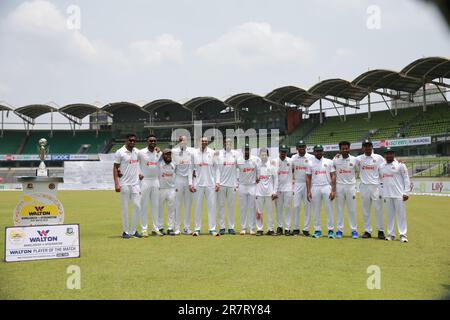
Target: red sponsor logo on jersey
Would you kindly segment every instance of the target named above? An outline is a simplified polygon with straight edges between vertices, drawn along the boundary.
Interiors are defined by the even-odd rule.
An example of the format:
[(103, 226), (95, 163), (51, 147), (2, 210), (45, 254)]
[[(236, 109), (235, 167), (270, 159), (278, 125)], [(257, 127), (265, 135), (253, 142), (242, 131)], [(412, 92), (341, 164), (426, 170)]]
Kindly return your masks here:
[(391, 174), (384, 173), (382, 177), (385, 178), (393, 178), (394, 176), (395, 175)]
[(162, 177), (172, 177), (173, 175), (173, 173), (164, 173), (163, 172)]
[(354, 172), (351, 170), (340, 169), (339, 172), (341, 174), (350, 174)]
[(324, 170), (322, 171), (320, 170), (316, 170), (314, 173), (316, 175), (325, 174), (328, 173)]
[(280, 170), (279, 172), (278, 170), (278, 175), (285, 175), (289, 174), (289, 171), (284, 171)]
[(137, 164), (138, 162), (138, 160), (132, 160), (132, 159), (127, 162), (130, 164)]
[(375, 170), (375, 166), (373, 166), (363, 165), (362, 168), (362, 170)]
[(254, 168), (244, 168), (243, 171), (245, 173), (249, 172), (253, 172), (254, 170)]
[(295, 170), (307, 170), (307, 167), (303, 166), (295, 166)]
[(258, 177), (260, 178), (258, 179), (263, 180), (268, 180), (269, 178), (269, 176), (262, 175)]
[(206, 167), (210, 165), (209, 164), (205, 162), (203, 162), (199, 164), (201, 168), (202, 167)]
[(226, 166), (234, 166), (235, 164), (235, 162), (224, 162), (223, 165)]
[(157, 164), (157, 162), (152, 162), (150, 161), (145, 164), (148, 166), (156, 166)]

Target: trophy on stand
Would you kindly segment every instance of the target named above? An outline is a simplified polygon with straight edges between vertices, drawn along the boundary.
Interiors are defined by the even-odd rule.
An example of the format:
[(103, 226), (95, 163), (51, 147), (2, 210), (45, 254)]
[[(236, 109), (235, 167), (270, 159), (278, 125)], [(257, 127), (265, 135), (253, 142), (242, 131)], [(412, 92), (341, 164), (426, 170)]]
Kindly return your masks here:
[(38, 142), (39, 147), (38, 151), (39, 157), (41, 161), (39, 166), (36, 170), (36, 176), (27, 176), (17, 177), (17, 182), (22, 183), (22, 187), (23, 193), (21, 198), (13, 213), (14, 226), (48, 225), (63, 224), (64, 220), (64, 210), (62, 204), (57, 198), (58, 184), (64, 182), (63, 177), (49, 177), (49, 172), (44, 162), (49, 150), (46, 138), (41, 138)]
[(48, 169), (46, 169), (46, 165), (45, 165), (44, 161), (48, 152), (47, 140), (45, 138), (41, 138), (38, 143), (39, 145), (39, 157), (41, 161), (39, 166), (37, 170), (36, 171), (36, 176), (41, 177), (47, 177), (48, 175)]

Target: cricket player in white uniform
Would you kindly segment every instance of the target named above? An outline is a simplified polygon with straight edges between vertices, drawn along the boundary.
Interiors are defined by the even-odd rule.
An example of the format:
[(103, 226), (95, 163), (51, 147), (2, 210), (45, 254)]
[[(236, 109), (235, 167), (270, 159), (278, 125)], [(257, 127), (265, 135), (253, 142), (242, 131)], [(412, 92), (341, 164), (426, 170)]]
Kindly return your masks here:
[(224, 149), (219, 151), (217, 158), (217, 162), (220, 178), (220, 188), (217, 195), (219, 232), (221, 235), (225, 234), (225, 205), (227, 206), (228, 214), (228, 234), (235, 235), (235, 207), (237, 183), (237, 167), (238, 153), (234, 150), (232, 150), (232, 140), (228, 138), (225, 141)]
[[(201, 140), (201, 147), (193, 152), (192, 163), (190, 168), (190, 172), (188, 176), (189, 180), (189, 189), (196, 194), (194, 195), (195, 201), (194, 209), (195, 215), (195, 230), (192, 235), (196, 236), (200, 235), (202, 216), (202, 206), (203, 196), (205, 196), (206, 200), (208, 215), (208, 224), (209, 234), (215, 236), (220, 235), (216, 231), (216, 194), (219, 190), (220, 177), (217, 165), (214, 151), (208, 147), (208, 139), (204, 136)], [(193, 175), (194, 171), (196, 178), (196, 185), (193, 184)]]
[(350, 142), (346, 141), (341, 141), (339, 144), (339, 154), (332, 160), (336, 171), (336, 201), (335, 203), (337, 227), (336, 238), (342, 238), (344, 227), (344, 216), (345, 206), (347, 206), (349, 224), (352, 238), (357, 239), (358, 237), (357, 227), (356, 208), (356, 171), (358, 166), (358, 162), (357, 158), (349, 154), (350, 150)]
[(141, 191), (142, 195), (141, 200), (141, 223), (144, 237), (148, 237), (148, 216), (149, 200), (152, 205), (152, 220), (153, 226), (152, 235), (157, 235), (161, 236), (165, 234), (163, 228), (163, 216), (160, 215), (160, 211), (158, 207), (159, 201), (159, 189), (158, 168), (158, 164), (161, 156), (161, 152), (157, 150), (156, 146), (157, 140), (154, 135), (150, 135), (147, 139), (147, 147), (139, 151), (138, 157), (141, 174)]
[[(126, 142), (124, 146), (117, 150), (114, 157), (113, 175), (115, 186), (115, 191), (120, 193), (121, 204), (122, 224), (123, 229), (122, 238), (127, 239), (134, 237), (140, 238), (143, 236), (135, 230), (140, 211), (140, 192), (139, 179), (138, 156), (138, 149), (134, 147), (136, 142), (136, 135), (130, 133), (126, 138)], [(131, 227), (129, 230), (128, 217), (128, 207), (131, 199), (132, 211)]]
[[(176, 165), (172, 162), (171, 151), (170, 149), (165, 149), (162, 156), (162, 160), (159, 161), (158, 166), (159, 188), (159, 208), (160, 212), (159, 216), (163, 217), (164, 208), (164, 204), (167, 203), (167, 218), (168, 224), (167, 235), (176, 235), (174, 231), (175, 219), (175, 207), (176, 193), (175, 191), (176, 187), (175, 183), (176, 169)], [(180, 234), (179, 229), (177, 235)]]
[(385, 158), (386, 162), (379, 167), (379, 172), (382, 184), (381, 190), (386, 211), (387, 221), (387, 235), (386, 240), (392, 241), (395, 240), (395, 218), (397, 218), (397, 224), (401, 242), (408, 243), (407, 234), (407, 227), (405, 201), (409, 200), (410, 182), (407, 167), (403, 164), (394, 159), (394, 150), (388, 147), (385, 151)]
[[(243, 157), (238, 158), (237, 164), (238, 172), (238, 192), (241, 228), (240, 235), (245, 235), (247, 228), (247, 220), (248, 222), (250, 235), (255, 235), (256, 233), (256, 173), (259, 160), (257, 157), (250, 155), (250, 147), (247, 143), (244, 147), (244, 153)], [(247, 217), (247, 211), (248, 213), (248, 220)]]
[(264, 208), (266, 208), (267, 214), (266, 213), (267, 221), (267, 235), (276, 235), (274, 231), (273, 214), (274, 214), (273, 203), (277, 198), (278, 182), (278, 178), (277, 169), (270, 162), (268, 158), (268, 150), (265, 148), (260, 148), (260, 161), (257, 168), (256, 200), (257, 213), (256, 214), (257, 236), (263, 236), (263, 216)]
[(334, 221), (332, 203), (335, 196), (336, 186), (336, 178), (334, 166), (332, 160), (323, 157), (323, 145), (316, 145), (314, 148), (314, 158), (307, 170), (307, 177), (306, 182), (307, 186), (308, 200), (312, 202), (312, 206), (314, 218), (314, 230), (313, 238), (319, 238), (322, 236), (320, 215), (323, 200), (325, 210), (327, 217), (328, 238), (334, 239)]
[(304, 223), (302, 232), (304, 236), (310, 236), (309, 230), (311, 218), (311, 205), (307, 198), (306, 181), (306, 171), (314, 156), (306, 152), (306, 144), (304, 141), (300, 140), (296, 145), (298, 153), (292, 156), (292, 164), (294, 171), (294, 197), (293, 204), (294, 226), (293, 235), (296, 236), (300, 234), (300, 219), (301, 205), (303, 202), (304, 212)]
[(189, 178), (188, 180), (189, 171), (192, 161), (192, 153), (195, 149), (187, 147), (187, 140), (186, 136), (179, 136), (179, 148), (174, 148), (172, 151), (172, 160), (176, 167), (176, 177), (175, 181), (176, 187), (176, 204), (174, 232), (178, 234), (180, 229), (181, 221), (181, 209), (182, 203), (184, 208), (184, 225), (183, 234), (190, 235), (192, 234), (190, 227), (191, 214), (192, 194), (189, 189)]
[(293, 188), (293, 168), (291, 159), (287, 155), (289, 148), (285, 145), (281, 145), (279, 149), (279, 157), (273, 160), (273, 164), (277, 170), (278, 178), (278, 184), (276, 206), (277, 235), (283, 235), (283, 208), (285, 211), (285, 216), (284, 233), (287, 237), (291, 235), (290, 227), (291, 225), (292, 208)]
[(365, 231), (361, 238), (371, 238), (372, 229), (371, 216), (371, 208), (373, 203), (375, 210), (375, 219), (378, 231), (378, 239), (385, 239), (384, 230), (384, 225), (381, 200), (380, 187), (379, 166), (384, 163), (384, 158), (380, 155), (373, 153), (373, 146), (371, 140), (365, 140), (363, 143), (363, 154), (357, 157), (359, 163), (360, 179), (360, 191), (364, 228)]

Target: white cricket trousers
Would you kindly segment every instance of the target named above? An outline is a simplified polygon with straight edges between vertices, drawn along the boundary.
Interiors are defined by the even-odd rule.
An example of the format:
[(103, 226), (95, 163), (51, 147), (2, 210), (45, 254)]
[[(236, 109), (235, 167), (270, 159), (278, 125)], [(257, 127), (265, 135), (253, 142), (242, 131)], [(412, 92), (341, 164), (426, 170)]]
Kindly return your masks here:
[[(246, 230), (247, 226), (247, 220), (248, 222), (250, 231), (254, 231), (256, 227), (256, 195), (255, 197), (256, 185), (240, 185), (238, 189), (239, 206), (240, 214), (240, 218), (241, 230)], [(248, 220), (247, 217), (247, 210), (248, 212)]]
[[(120, 194), (121, 204), (122, 222), (123, 232), (130, 234), (134, 234), (136, 232), (136, 228), (137, 220), (139, 216), (140, 212), (140, 189), (139, 185), (132, 186), (130, 185), (124, 185), (126, 186), (121, 186), (121, 190)], [(130, 199), (131, 201), (132, 210), (131, 223), (131, 229), (129, 229), (128, 220), (128, 210)]]
[(360, 190), (361, 202), (363, 217), (364, 228), (367, 233), (372, 233), (371, 212), (372, 202), (375, 208), (375, 219), (378, 231), (384, 231), (384, 225), (382, 209), (381, 205), (381, 197), (379, 187), (379, 185), (374, 185), (364, 184), (360, 183)]
[(356, 205), (356, 184), (336, 184), (336, 191), (335, 199), (336, 203), (335, 206), (336, 212), (336, 216), (337, 230), (343, 232), (344, 230), (344, 216), (345, 206), (347, 207), (348, 215), (348, 220), (351, 231), (357, 231)]
[(183, 203), (184, 211), (184, 229), (190, 229), (191, 211), (192, 198), (192, 194), (189, 189), (188, 177), (177, 176), (175, 181), (176, 189), (176, 201), (175, 222), (174, 231), (179, 231), (181, 223), (181, 206)]
[(311, 220), (311, 203), (307, 199), (307, 192), (306, 183), (295, 183), (294, 190), (293, 203), (294, 209), (293, 207), (294, 223), (294, 230), (299, 230), (300, 219), (301, 207), (303, 201), (304, 213), (304, 220), (303, 231), (309, 231), (310, 224)]
[(159, 217), (161, 224), (163, 223), (164, 211), (164, 206), (166, 202), (167, 204), (167, 215), (168, 229), (173, 230), (174, 230), (175, 218), (175, 199), (176, 195), (175, 188), (167, 188), (163, 189), (159, 189)]
[(220, 188), (217, 196), (218, 200), (218, 223), (220, 229), (225, 229), (225, 205), (227, 206), (228, 216), (228, 229), (235, 229), (235, 209), (236, 195), (236, 191), (234, 187), (220, 186)]
[(314, 231), (321, 231), (321, 213), (322, 201), (323, 201), (326, 214), (327, 218), (327, 226), (328, 230), (334, 230), (334, 218), (333, 214), (332, 201), (328, 198), (331, 191), (331, 185), (323, 185), (321, 186), (312, 186), (311, 190), (312, 196), (312, 206), (314, 218)]
[(148, 227), (148, 215), (149, 201), (151, 202), (152, 218), (153, 227), (153, 231), (159, 230), (163, 228), (163, 217), (160, 213), (159, 208), (159, 188), (153, 186), (149, 181), (145, 179), (141, 181), (141, 222), (142, 230), (146, 231)]
[(272, 231), (274, 230), (273, 211), (273, 201), (271, 196), (257, 196), (256, 199), (257, 212), (261, 214), (261, 219), (256, 219), (257, 230), (260, 231), (264, 230), (263, 229), (263, 217), (264, 208), (265, 206), (267, 213), (266, 211), (267, 222), (266, 226), (268, 231)]
[(406, 209), (405, 203), (404, 203), (403, 199), (391, 198), (384, 198), (387, 220), (387, 230), (388, 236), (395, 236), (395, 218), (397, 218), (397, 223), (399, 235), (403, 235), (406, 236), (407, 232)]
[(209, 231), (215, 231), (216, 227), (216, 201), (215, 186), (204, 187), (198, 186), (195, 193), (195, 210), (194, 208), (195, 216), (195, 230), (201, 230), (202, 216), (202, 210), (203, 196), (205, 196), (206, 200), (208, 215), (208, 225)]
[(291, 223), (292, 209), (292, 204), (293, 192), (291, 191), (278, 191), (277, 193), (278, 197), (276, 200), (276, 212), (277, 226), (283, 228), (283, 208), (285, 211), (285, 228), (286, 230), (290, 230)]

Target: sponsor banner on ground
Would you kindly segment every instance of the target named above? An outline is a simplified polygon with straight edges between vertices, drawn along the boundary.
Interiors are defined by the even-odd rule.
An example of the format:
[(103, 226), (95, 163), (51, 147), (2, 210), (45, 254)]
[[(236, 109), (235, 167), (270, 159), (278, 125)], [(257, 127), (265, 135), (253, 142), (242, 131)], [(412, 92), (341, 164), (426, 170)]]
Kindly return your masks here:
[[(48, 161), (70, 161), (91, 160), (99, 160), (99, 154), (47, 154), (45, 160)], [(7, 155), (0, 155), (0, 161), (40, 161), (39, 155), (35, 154), (25, 155), (5, 154)]]
[(54, 161), (66, 161), (70, 160), (70, 155), (68, 154), (52, 154), (51, 156), (51, 160)]
[(40, 226), (16, 227), (7, 227), (5, 234), (5, 262), (14, 262), (50, 259), (73, 258), (80, 258), (80, 252), (79, 229), (79, 224), (68, 224), (66, 225)]
[(437, 179), (433, 180), (433, 179), (426, 180), (422, 179), (412, 179), (412, 188), (411, 193), (416, 194), (422, 194), (445, 195), (450, 195), (450, 181), (441, 180)]

